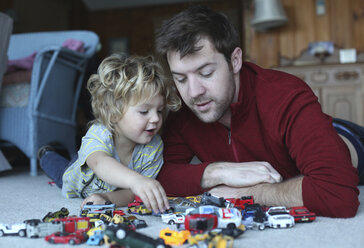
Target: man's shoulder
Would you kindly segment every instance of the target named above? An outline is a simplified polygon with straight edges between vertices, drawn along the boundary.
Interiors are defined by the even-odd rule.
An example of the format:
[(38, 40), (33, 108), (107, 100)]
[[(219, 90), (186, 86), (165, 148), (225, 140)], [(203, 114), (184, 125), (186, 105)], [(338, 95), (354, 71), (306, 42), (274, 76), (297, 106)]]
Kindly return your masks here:
[(258, 92), (266, 90), (270, 93), (273, 89), (279, 92), (274, 92), (274, 94), (281, 93), (283, 94), (293, 90), (302, 89), (309, 89), (309, 86), (301, 79), (294, 75), (281, 71), (273, 69), (269, 69), (263, 68), (255, 64), (247, 62), (243, 64), (251, 71), (253, 71), (256, 76), (256, 86), (259, 91)]

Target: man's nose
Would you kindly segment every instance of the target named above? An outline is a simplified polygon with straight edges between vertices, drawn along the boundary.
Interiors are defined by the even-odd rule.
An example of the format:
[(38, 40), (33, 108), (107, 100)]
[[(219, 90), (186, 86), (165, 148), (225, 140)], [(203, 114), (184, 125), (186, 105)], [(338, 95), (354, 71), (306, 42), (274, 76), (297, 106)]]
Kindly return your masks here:
[(189, 83), (188, 93), (191, 98), (194, 98), (199, 96), (203, 94), (205, 90), (203, 86), (199, 80), (195, 78), (192, 78)]

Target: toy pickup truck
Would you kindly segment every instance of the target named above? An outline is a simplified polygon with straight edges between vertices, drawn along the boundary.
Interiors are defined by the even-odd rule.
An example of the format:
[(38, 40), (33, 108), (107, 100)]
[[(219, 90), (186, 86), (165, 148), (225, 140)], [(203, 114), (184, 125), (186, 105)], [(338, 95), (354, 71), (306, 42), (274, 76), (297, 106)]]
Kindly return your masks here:
[(10, 235), (24, 237), (26, 236), (26, 224), (24, 223), (20, 224), (12, 224), (14, 225), (6, 224), (0, 224), (0, 236)]

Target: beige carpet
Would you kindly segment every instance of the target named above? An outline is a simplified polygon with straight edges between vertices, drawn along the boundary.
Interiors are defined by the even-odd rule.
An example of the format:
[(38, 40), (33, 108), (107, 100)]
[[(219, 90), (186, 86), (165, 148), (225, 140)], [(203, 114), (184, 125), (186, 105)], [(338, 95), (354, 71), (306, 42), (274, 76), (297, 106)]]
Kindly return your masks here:
[[(270, 229), (268, 228), (263, 231), (247, 230), (241, 237), (234, 242), (234, 247), (287, 247), (332, 248), (341, 247), (360, 248), (364, 247), (364, 206), (361, 205), (356, 218), (344, 219), (336, 219), (319, 217), (312, 223), (298, 224), (294, 227), (290, 229)], [(69, 208), (70, 214), (79, 214), (81, 199), (66, 199), (62, 197), (60, 189), (55, 186), (50, 186), (48, 183), (49, 179), (43, 174), (36, 177), (29, 176), (29, 167), (15, 167), (12, 171), (0, 172), (0, 223), (14, 224), (23, 222), (23, 220), (37, 218), (42, 219), (44, 215), (50, 211), (55, 211), (63, 207)], [(36, 248), (49, 247), (65, 247), (69, 245), (54, 245), (48, 244), (44, 239), (32, 239), (16, 237), (0, 237), (0, 248), (32, 247)], [(161, 229), (168, 227), (175, 228), (163, 223), (158, 217), (151, 216), (143, 217), (149, 226), (144, 229), (140, 229), (140, 231), (153, 237), (157, 237)], [(364, 202), (364, 196), (360, 195), (361, 202)], [(83, 244), (78, 247), (89, 247)], [(359, 188), (364, 191), (364, 185)]]

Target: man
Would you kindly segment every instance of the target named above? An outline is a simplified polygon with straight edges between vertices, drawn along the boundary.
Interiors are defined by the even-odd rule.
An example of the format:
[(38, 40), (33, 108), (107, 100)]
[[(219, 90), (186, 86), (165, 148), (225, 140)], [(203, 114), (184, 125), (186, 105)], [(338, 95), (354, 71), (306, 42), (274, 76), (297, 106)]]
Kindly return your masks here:
[[(355, 215), (358, 207), (358, 178), (356, 170), (352, 165), (349, 151), (332, 126), (332, 118), (322, 113), (321, 107), (311, 89), (302, 80), (285, 73), (261, 68), (254, 64), (242, 61), (242, 52), (237, 31), (225, 16), (205, 7), (197, 6), (183, 11), (163, 24), (156, 38), (157, 52), (167, 61), (176, 86), (185, 104), (181, 110), (168, 116), (163, 135), (165, 146), (164, 165), (158, 178), (168, 195), (193, 195), (208, 191), (216, 195), (226, 197), (237, 197), (253, 195), (257, 203), (268, 205), (298, 206), (304, 205), (319, 215), (335, 217), (351, 217)], [(202, 162), (193, 166), (190, 162), (195, 155)]]

